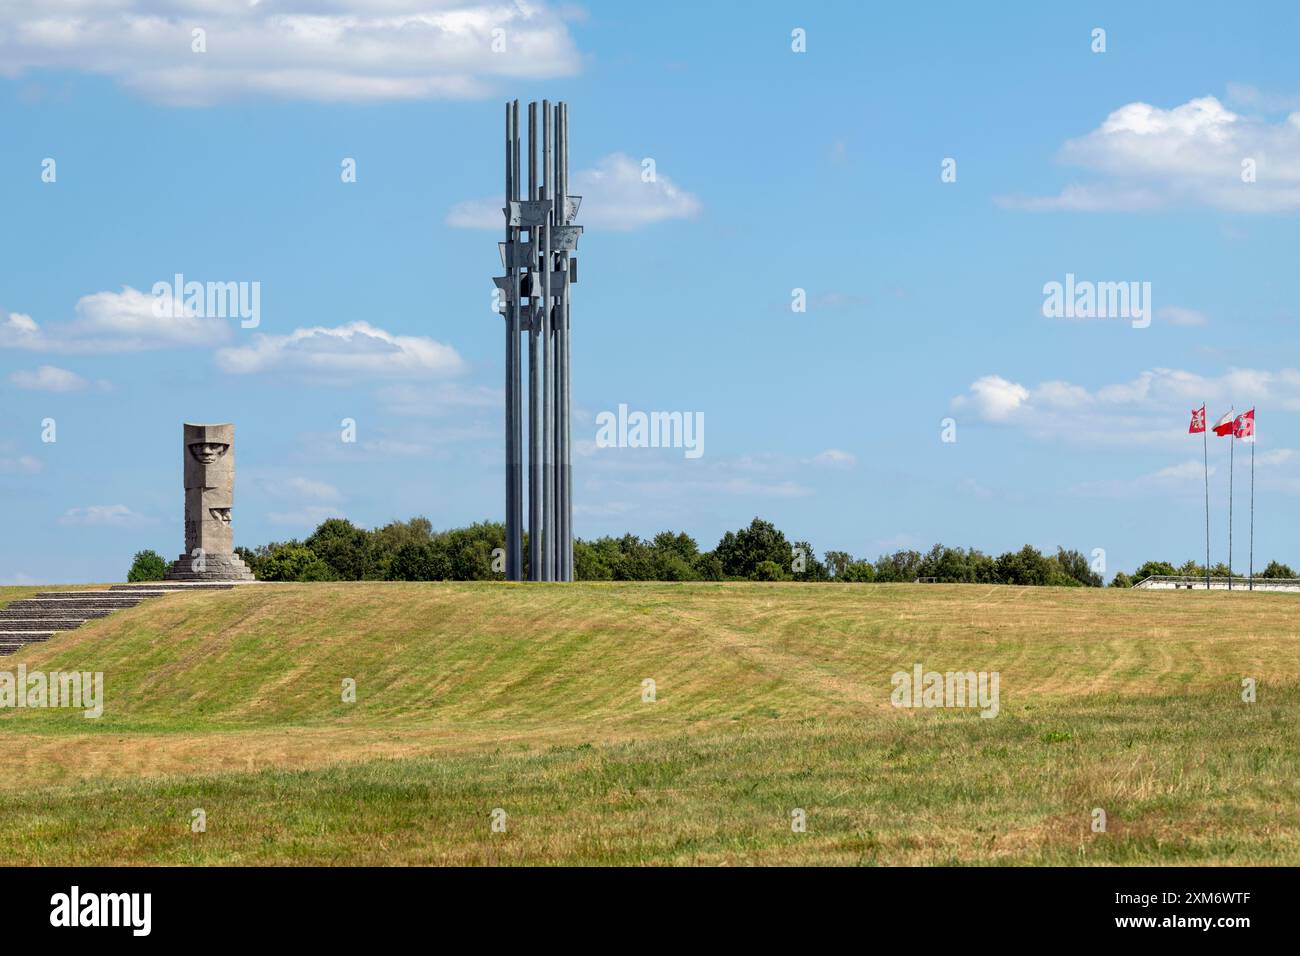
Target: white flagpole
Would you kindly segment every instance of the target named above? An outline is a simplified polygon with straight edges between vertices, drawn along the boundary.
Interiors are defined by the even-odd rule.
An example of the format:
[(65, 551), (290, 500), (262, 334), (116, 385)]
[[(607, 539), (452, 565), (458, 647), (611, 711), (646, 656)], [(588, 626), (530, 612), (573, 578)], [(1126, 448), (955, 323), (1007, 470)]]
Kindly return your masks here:
[(1231, 592), (1233, 583), (1232, 566), (1233, 496), (1233, 468), (1235, 457), (1235, 424), (1230, 437), (1230, 496), (1229, 521), (1228, 588)]
[(1203, 402), (1202, 415), (1203, 453), (1205, 473), (1206, 536), (1206, 562), (1205, 569), (1207, 592), (1211, 589), (1210, 552), (1210, 514), (1208, 476), (1208, 418), (1205, 405)]
[(1254, 506), (1254, 467), (1256, 438), (1255, 433), (1255, 421), (1252, 415), (1251, 422), (1251, 476), (1249, 558), (1249, 590), (1253, 590), (1253, 528)]

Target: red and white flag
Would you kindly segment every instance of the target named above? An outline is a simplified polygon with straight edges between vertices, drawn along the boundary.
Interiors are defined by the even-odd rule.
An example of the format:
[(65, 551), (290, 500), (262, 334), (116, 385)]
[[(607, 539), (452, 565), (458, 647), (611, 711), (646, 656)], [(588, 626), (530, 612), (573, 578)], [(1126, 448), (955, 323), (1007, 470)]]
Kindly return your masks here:
[(1234, 413), (1230, 410), (1214, 425), (1212, 429), (1217, 436), (1224, 437), (1231, 436), (1234, 432)]
[(1247, 442), (1253, 442), (1255, 439), (1255, 409), (1253, 408), (1234, 419), (1233, 433), (1235, 437)]
[(1204, 405), (1199, 409), (1191, 411), (1191, 420), (1188, 434), (1203, 433), (1206, 427), (1206, 409)]

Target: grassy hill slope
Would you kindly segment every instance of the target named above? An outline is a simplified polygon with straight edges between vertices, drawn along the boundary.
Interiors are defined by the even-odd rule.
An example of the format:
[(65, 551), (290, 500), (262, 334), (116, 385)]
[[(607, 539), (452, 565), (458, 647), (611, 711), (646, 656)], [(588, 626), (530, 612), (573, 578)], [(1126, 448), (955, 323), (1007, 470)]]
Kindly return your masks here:
[[(0, 669), (103, 671), (106, 714), (92, 721), (73, 711), (0, 711), (1, 837), (11, 862), (537, 862), (1300, 862), (1300, 755), (1293, 730), (1300, 715), (1300, 640), (1290, 626), (1297, 605), (1291, 595), (1199, 594), (1006, 587), (608, 584), (546, 585), (368, 583), (283, 585), (172, 595), (111, 616), (0, 661)], [(968, 709), (899, 710), (889, 705), (890, 674), (919, 662), (928, 670), (999, 671), (1002, 713), (989, 720)], [(1241, 702), (1241, 678), (1257, 678), (1259, 702)], [(208, 832), (190, 832), (191, 810), (208, 812)], [(808, 832), (791, 832), (790, 813), (804, 808)], [(357, 703), (341, 701), (342, 679), (356, 680)], [(1089, 829), (1097, 806), (1108, 813), (1107, 833)], [(494, 808), (507, 811), (507, 832), (489, 829)], [(646, 678), (656, 681), (657, 701), (641, 701)]]

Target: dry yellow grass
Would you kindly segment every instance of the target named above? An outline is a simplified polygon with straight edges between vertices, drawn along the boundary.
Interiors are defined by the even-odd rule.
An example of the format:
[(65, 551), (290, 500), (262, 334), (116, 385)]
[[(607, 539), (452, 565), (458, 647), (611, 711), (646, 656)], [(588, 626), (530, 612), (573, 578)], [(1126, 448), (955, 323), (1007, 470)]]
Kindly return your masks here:
[[(68, 711), (0, 711), (0, 748), (9, 811), (0, 822), (10, 859), (82, 862), (1297, 862), (1300, 858), (1300, 762), (1291, 729), (1300, 713), (1300, 649), (1293, 596), (964, 586), (364, 584), (280, 585), (170, 596), (102, 620), (6, 659), (0, 669), (87, 670), (105, 673), (106, 715), (94, 722)], [(890, 675), (920, 662), (927, 670), (998, 671), (1002, 713), (988, 721), (969, 710), (900, 710), (889, 705)], [(202, 805), (226, 826), (190, 835), (188, 809)], [(510, 833), (491, 834), (487, 813), (510, 806)], [(808, 833), (792, 834), (788, 816), (795, 807), (808, 811)], [(1241, 702), (1242, 677), (1258, 680), (1259, 703)], [(1094, 807), (1107, 809), (1108, 833), (1090, 831)], [(357, 703), (340, 700), (342, 678), (357, 680)], [(645, 677), (658, 685), (655, 703), (641, 702)]]

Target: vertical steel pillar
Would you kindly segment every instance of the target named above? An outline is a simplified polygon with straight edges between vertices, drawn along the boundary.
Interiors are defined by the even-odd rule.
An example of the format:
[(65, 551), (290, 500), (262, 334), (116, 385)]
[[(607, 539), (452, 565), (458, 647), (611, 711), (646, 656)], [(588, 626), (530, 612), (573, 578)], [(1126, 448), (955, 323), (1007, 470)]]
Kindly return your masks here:
[[(542, 554), (543, 522), (541, 489), (542, 483), (542, 411), (540, 381), (541, 371), (538, 352), (540, 319), (536, 296), (538, 284), (535, 269), (530, 276), (530, 308), (531, 318), (529, 332), (529, 579), (535, 581), (543, 580), (543, 561)], [(529, 103), (528, 195), (529, 201), (539, 199), (537, 184), (537, 103)], [(530, 231), (530, 247), (534, 252), (529, 261), (536, 264), (535, 246), (541, 231), (533, 227)]]
[(506, 578), (520, 581), (524, 575), (524, 425), (521, 334), (528, 334), (528, 525), (528, 579), (573, 581), (570, 335), (571, 254), (583, 227), (571, 224), (570, 204), (575, 208), (582, 198), (568, 194), (568, 104), (542, 101), (540, 123), (536, 101), (528, 105), (528, 181), (525, 193), (521, 177), (521, 135), (518, 99), (506, 108), (506, 240), (502, 245), (505, 276), (494, 280), (506, 296), (505, 409), (506, 443)]
[[(508, 361), (512, 395), (508, 400), (511, 407), (512, 428), (509, 439), (513, 447), (513, 464), (509, 476), (512, 488), (512, 508), (507, 548), (507, 580), (522, 581), (523, 575), (523, 459), (520, 335), (521, 331), (521, 271), (516, 260), (513, 275), (514, 301), (510, 334), (513, 347)], [(512, 199), (520, 200), (520, 151), (519, 100), (513, 100), (511, 109), (512, 147), (509, 160), (511, 168)], [(513, 229), (513, 246), (519, 246), (520, 228)]]
[[(542, 238), (539, 250), (542, 286), (542, 341), (545, 371), (543, 421), (543, 467), (542, 498), (544, 503), (543, 530), (543, 553), (544, 569), (543, 580), (555, 581), (556, 538), (555, 534), (556, 512), (554, 505), (554, 414), (555, 350), (552, 335), (551, 295), (551, 214), (545, 214), (541, 228)], [(543, 200), (554, 202), (553, 127), (550, 101), (542, 100), (543, 139)]]
[[(572, 501), (571, 488), (572, 476), (570, 415), (571, 411), (570, 360), (570, 309), (569, 254), (566, 250), (561, 256), (562, 290), (560, 325), (561, 337), (559, 356), (561, 368), (559, 379), (560, 397), (560, 491), (559, 512), (562, 526), (560, 536), (561, 560), (561, 580), (573, 581), (572, 518)], [(567, 104), (562, 102), (559, 106), (560, 197), (558, 220), (568, 226), (568, 183), (569, 161)]]
[(505, 209), (506, 218), (505, 239), (506, 247), (505, 266), (506, 280), (504, 317), (505, 335), (505, 484), (506, 580), (514, 580), (515, 538), (516, 527), (514, 523), (516, 486), (515, 479), (519, 464), (515, 456), (514, 434), (515, 430), (515, 401), (517, 389), (515, 366), (519, 342), (517, 328), (518, 316), (517, 273), (510, 255), (518, 230), (511, 224), (510, 209), (514, 194), (514, 103), (507, 103), (505, 119)]

